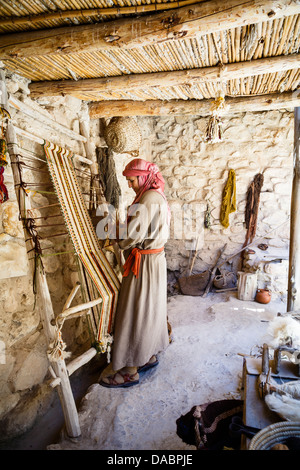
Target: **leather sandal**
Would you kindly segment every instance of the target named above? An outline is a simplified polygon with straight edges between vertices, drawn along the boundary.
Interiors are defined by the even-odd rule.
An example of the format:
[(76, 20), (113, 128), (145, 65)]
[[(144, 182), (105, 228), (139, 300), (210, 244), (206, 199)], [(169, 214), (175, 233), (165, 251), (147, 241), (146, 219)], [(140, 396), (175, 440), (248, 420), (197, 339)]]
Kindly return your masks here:
[[(119, 372), (118, 371), (115, 375), (106, 377), (102, 379), (99, 383), (101, 385), (108, 388), (126, 388), (135, 385), (139, 383), (139, 377), (138, 373), (136, 373), (132, 375), (128, 374), (124, 374), (124, 375)], [(120, 382), (121, 377), (123, 380), (123, 382)], [(107, 380), (108, 382), (105, 381)]]
[(138, 370), (138, 373), (147, 371), (148, 370), (158, 365), (159, 363), (159, 362), (155, 355), (155, 361), (151, 362), (150, 361), (142, 366), (138, 367), (137, 372)]

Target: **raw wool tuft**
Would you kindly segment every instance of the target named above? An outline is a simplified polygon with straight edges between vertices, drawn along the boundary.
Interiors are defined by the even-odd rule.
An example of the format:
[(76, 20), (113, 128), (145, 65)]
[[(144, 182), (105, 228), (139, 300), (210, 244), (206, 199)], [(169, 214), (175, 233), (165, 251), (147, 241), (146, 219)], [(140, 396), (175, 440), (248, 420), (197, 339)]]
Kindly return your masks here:
[(114, 151), (118, 153), (134, 153), (138, 154), (141, 143), (141, 132), (137, 123), (135, 119), (131, 117), (113, 117), (109, 123), (106, 127), (104, 133), (105, 140), (108, 146)]
[(276, 317), (269, 325), (268, 332), (273, 338), (269, 344), (271, 346), (274, 348), (285, 345), (288, 345), (296, 349), (300, 349), (300, 322), (290, 317)]
[[(295, 380), (287, 382), (279, 383), (278, 383), (274, 378), (270, 377), (268, 379), (268, 383), (277, 394), (288, 396), (294, 399), (300, 399), (300, 380)], [(300, 402), (298, 402), (299, 406)]]
[(284, 419), (290, 421), (300, 421), (300, 380), (296, 380), (280, 384), (271, 377), (267, 380), (275, 393), (268, 394), (265, 398), (265, 402), (270, 410), (275, 412)]
[(279, 416), (288, 421), (300, 421), (300, 400), (295, 399), (289, 396), (282, 395), (278, 394), (270, 394), (265, 397), (265, 401), (270, 410), (276, 412)]

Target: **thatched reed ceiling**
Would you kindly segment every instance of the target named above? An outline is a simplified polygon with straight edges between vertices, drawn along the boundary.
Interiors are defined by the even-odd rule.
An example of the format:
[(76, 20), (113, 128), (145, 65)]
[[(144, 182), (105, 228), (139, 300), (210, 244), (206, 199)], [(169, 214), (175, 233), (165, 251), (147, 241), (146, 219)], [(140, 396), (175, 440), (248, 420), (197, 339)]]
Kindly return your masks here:
[[(278, 1), (236, 0), (185, 1), (177, 3), (149, 0), (145, 3), (133, 0), (75, 0), (8, 0), (0, 2), (0, 59), (6, 68), (32, 80), (32, 96), (37, 97), (52, 94), (69, 93), (83, 100), (92, 101), (131, 100), (135, 101), (156, 100), (199, 100), (215, 98), (223, 87), (226, 97), (243, 97), (287, 92), (291, 93), (298, 89), (300, 81), (299, 61), (300, 33), (300, 2), (289, 0)], [(144, 7), (151, 11), (141, 12)]]

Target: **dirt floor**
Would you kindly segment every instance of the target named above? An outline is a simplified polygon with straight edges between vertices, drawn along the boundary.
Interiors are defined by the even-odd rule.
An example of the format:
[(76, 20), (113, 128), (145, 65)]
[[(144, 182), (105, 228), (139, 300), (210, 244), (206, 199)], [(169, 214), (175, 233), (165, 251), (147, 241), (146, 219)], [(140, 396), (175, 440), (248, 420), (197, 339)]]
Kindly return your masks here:
[(237, 399), (242, 398), (241, 383), (243, 357), (250, 354), (259, 356), (263, 342), (268, 342), (268, 324), (278, 313), (287, 311), (285, 302), (279, 299), (273, 300), (267, 305), (260, 304), (254, 301), (238, 301), (236, 292), (228, 293), (210, 293), (206, 298), (177, 295), (168, 299), (168, 315), (172, 328), (172, 341), (168, 348), (158, 356), (161, 363), (157, 367), (141, 375), (139, 384), (128, 389), (110, 390), (98, 384), (99, 370), (93, 363), (72, 380), (72, 387), (78, 406), (82, 436), (76, 440), (69, 440), (61, 431), (64, 421), (58, 398), (46, 415), (38, 420), (33, 429), (14, 441), (1, 446), (0, 449), (37, 450), (45, 449), (96, 450), (188, 450), (196, 448), (183, 442), (176, 432), (176, 421), (181, 415), (185, 414), (195, 405), (218, 400), (232, 398)]

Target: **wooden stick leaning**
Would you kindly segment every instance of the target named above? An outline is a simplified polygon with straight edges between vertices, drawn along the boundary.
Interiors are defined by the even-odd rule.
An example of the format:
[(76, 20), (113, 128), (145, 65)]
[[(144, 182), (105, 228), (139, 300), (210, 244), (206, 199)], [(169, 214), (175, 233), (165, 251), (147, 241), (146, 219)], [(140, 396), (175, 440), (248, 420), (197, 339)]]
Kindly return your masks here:
[(193, 270), (194, 265), (199, 249), (200, 240), (200, 236), (198, 236), (197, 240), (194, 254), (192, 260), (189, 272), (189, 275), (191, 275)]
[(220, 249), (220, 252), (216, 262), (211, 272), (209, 281), (202, 296), (204, 298), (206, 297), (210, 289), (214, 279), (215, 273), (218, 267), (218, 263), (227, 246), (227, 244), (226, 243), (221, 251)]

